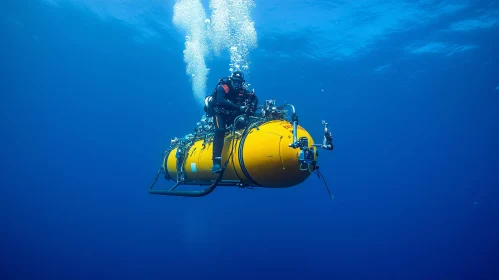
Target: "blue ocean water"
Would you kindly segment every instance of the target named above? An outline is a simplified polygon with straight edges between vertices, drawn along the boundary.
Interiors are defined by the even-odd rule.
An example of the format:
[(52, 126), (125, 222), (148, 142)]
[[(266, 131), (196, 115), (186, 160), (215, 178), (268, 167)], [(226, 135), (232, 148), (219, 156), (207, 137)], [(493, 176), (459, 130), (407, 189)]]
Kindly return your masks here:
[[(43, 0), (5, 3), (0, 11), (2, 45), (0, 69), (1, 180), (0, 207), (0, 279), (326, 279), (497, 279), (499, 251), (498, 205), (499, 167), (499, 74), (499, 4), (494, 1), (428, 1), (344, 3), (288, 1), (255, 1), (251, 13), (232, 11), (238, 16), (249, 15), (253, 22), (258, 44), (248, 51), (248, 79), (261, 101), (268, 99), (295, 104), (302, 124), (318, 141), (322, 136), (322, 119), (328, 120), (334, 138), (335, 150), (320, 152), (319, 165), (336, 199), (330, 200), (321, 179), (312, 176), (300, 185), (287, 189), (256, 189), (220, 188), (204, 198), (152, 196), (147, 191), (171, 139), (190, 133), (204, 112), (194, 91), (211, 92), (219, 78), (228, 75), (231, 60), (226, 49), (218, 56), (209, 53), (204, 59), (207, 69), (205, 89), (193, 85), (187, 64), (201, 61), (184, 57), (186, 31), (174, 23), (174, 4), (193, 5), (182, 18), (196, 23), (198, 1), (103, 1)], [(198, 30), (187, 41), (200, 43)], [(208, 19), (211, 13), (208, 1), (202, 1)], [(173, 183), (161, 180), (158, 184), (169, 186)], [(220, 43), (235, 39), (223, 36)], [(195, 64), (196, 75), (204, 70)], [(208, 41), (196, 46), (210, 47)]]

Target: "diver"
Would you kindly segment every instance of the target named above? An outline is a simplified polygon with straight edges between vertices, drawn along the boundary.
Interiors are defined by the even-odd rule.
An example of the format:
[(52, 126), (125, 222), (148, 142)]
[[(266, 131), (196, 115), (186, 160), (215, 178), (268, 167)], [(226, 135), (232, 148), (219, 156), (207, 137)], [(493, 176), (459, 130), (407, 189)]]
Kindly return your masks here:
[(235, 71), (228, 77), (220, 79), (213, 94), (209, 101), (207, 113), (213, 109), (213, 115), (215, 128), (215, 132), (213, 142), (213, 159), (212, 174), (219, 173), (222, 171), (221, 160), (221, 156), (224, 144), (225, 132), (228, 126), (234, 123), (235, 119), (240, 116), (245, 115), (243, 121), (238, 123), (238, 129), (243, 128), (249, 121), (249, 116), (253, 116), (257, 110), (258, 106), (258, 99), (253, 90), (249, 91), (246, 85), (244, 75), (241, 71)]

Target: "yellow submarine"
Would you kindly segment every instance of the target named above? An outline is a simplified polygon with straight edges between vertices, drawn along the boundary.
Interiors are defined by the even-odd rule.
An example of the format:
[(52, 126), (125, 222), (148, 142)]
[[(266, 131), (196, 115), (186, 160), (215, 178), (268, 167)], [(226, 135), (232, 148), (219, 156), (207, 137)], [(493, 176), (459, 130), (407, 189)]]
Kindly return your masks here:
[[(219, 186), (231, 186), (245, 188), (261, 187), (266, 188), (286, 188), (298, 185), (303, 182), (314, 172), (322, 178), (317, 164), (318, 148), (333, 150), (332, 135), (328, 130), (328, 124), (323, 120), (324, 136), (321, 144), (315, 144), (313, 138), (303, 127), (298, 124), (298, 118), (294, 106), (290, 104), (276, 106), (275, 100), (266, 100), (264, 105), (258, 108), (262, 110), (251, 117), (244, 115), (238, 117), (225, 133), (224, 144), (222, 159), (223, 169), (221, 173), (211, 174), (214, 128), (213, 119), (204, 116), (192, 134), (189, 134), (182, 138), (174, 138), (169, 149), (165, 151), (163, 161), (149, 189), (149, 194), (195, 197), (207, 196)], [(153, 188), (162, 173), (164, 178), (176, 182), (172, 188), (164, 190)], [(203, 190), (179, 190), (179, 186), (203, 186)], [(291, 121), (286, 119), (287, 107), (291, 107), (292, 111)], [(242, 128), (236, 124), (245, 123)]]

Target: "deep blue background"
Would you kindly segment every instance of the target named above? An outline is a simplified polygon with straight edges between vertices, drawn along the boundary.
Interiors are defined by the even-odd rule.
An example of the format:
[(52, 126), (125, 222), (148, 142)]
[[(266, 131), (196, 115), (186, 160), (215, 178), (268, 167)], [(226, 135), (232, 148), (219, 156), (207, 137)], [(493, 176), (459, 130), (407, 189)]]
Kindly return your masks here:
[[(0, 279), (198, 279), (211, 277), (221, 279), (347, 279), (497, 279), (499, 252), (498, 228), (499, 100), (499, 62), (497, 29), (474, 32), (466, 38), (480, 45), (479, 50), (459, 54), (458, 60), (438, 55), (409, 56), (400, 49), (408, 39), (426, 39), (424, 30), (395, 35), (379, 45), (376, 54), (350, 61), (335, 61), (285, 60), (260, 56), (253, 57), (251, 80), (261, 100), (273, 98), (296, 105), (301, 123), (317, 139), (322, 138), (320, 120), (327, 119), (334, 134), (335, 151), (320, 153), (321, 169), (336, 199), (331, 202), (320, 178), (312, 176), (303, 184), (286, 190), (222, 188), (201, 199), (152, 196), (147, 191), (171, 138), (189, 133), (201, 116), (202, 110), (193, 99), (182, 56), (183, 43), (175, 38), (163, 37), (147, 44), (136, 43), (131, 30), (117, 23), (99, 21), (76, 9), (66, 7), (54, 8), (38, 2), (27, 8), (15, 3), (2, 8), (0, 68), (1, 189), (0, 198)], [(208, 84), (210, 90), (218, 78), (226, 74), (226, 60), (212, 66)], [(398, 61), (396, 71), (379, 75), (371, 70), (387, 61)], [(262, 38), (259, 46), (269, 48), (278, 41)]]

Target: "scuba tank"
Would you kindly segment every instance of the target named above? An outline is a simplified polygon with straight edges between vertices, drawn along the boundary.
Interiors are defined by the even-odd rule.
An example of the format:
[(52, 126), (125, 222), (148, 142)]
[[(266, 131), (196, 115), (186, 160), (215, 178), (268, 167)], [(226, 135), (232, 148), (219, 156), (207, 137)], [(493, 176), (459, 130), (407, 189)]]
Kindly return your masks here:
[(206, 114), (207, 117), (213, 117), (215, 112), (214, 113), (215, 102), (213, 96), (214, 95), (209, 95), (205, 98), (204, 103), (204, 110)]

